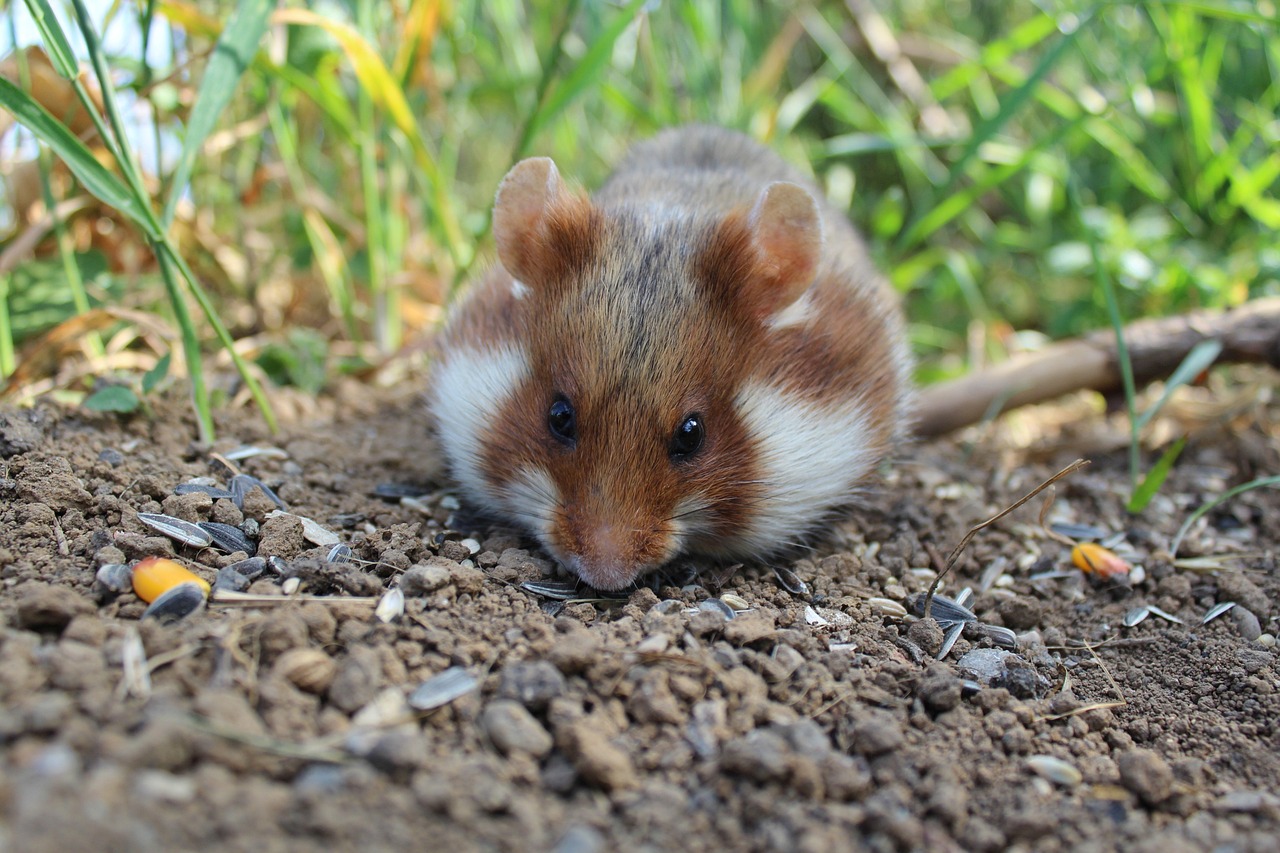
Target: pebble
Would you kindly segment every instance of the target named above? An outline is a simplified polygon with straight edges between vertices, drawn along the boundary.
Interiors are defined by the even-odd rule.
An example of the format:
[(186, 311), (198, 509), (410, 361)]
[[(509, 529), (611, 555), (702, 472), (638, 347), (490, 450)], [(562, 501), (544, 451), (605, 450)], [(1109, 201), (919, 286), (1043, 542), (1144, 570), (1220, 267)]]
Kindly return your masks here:
[(62, 586), (54, 586), (38, 581), (30, 581), (17, 588), (12, 594), (17, 602), (17, 626), (26, 630), (60, 632), (78, 615), (94, 613), (97, 609), (92, 602), (80, 593)]
[(1231, 617), (1235, 624), (1238, 631), (1245, 640), (1252, 641), (1259, 639), (1262, 634), (1260, 620), (1252, 611), (1238, 605), (1231, 611)]
[(944, 632), (935, 618), (917, 620), (908, 627), (906, 637), (930, 657), (935, 657), (941, 648), (944, 638)]
[(429, 755), (422, 733), (414, 726), (408, 726), (401, 728), (395, 728), (379, 736), (363, 756), (373, 766), (384, 773), (399, 781), (407, 781), (414, 771), (428, 763)]
[(1002, 649), (971, 649), (957, 663), (962, 676), (973, 680), (984, 686), (1003, 687), (1017, 698), (1036, 698), (1047, 685), (1031, 664), (1016, 654)]
[(556, 620), (555, 626), (557, 633), (555, 643), (548, 653), (548, 659), (562, 672), (570, 675), (582, 672), (598, 660), (602, 642), (600, 636), (595, 632), (587, 628), (575, 619), (566, 616)]
[(323, 695), (334, 681), (338, 668), (336, 662), (321, 650), (308, 648), (292, 648), (280, 655), (274, 665), (274, 670), (299, 689), (315, 695)]
[(780, 734), (768, 729), (757, 729), (726, 743), (721, 754), (721, 767), (727, 773), (747, 778), (760, 783), (784, 780), (788, 774), (788, 756), (790, 751), (787, 742)]
[(561, 695), (567, 689), (564, 675), (550, 661), (526, 661), (509, 665), (501, 671), (498, 692), (500, 698), (513, 699), (535, 713), (544, 710), (552, 700)]
[(927, 671), (918, 688), (918, 694), (925, 707), (932, 713), (937, 714), (956, 708), (962, 697), (963, 687), (962, 680), (946, 666), (933, 666)]
[(303, 525), (300, 519), (296, 516), (281, 513), (267, 519), (261, 524), (258, 552), (264, 555), (273, 555), (288, 558), (297, 555), (304, 547)]
[(1122, 753), (1116, 758), (1122, 784), (1137, 796), (1146, 806), (1155, 806), (1167, 800), (1173, 792), (1174, 775), (1170, 767), (1160, 755), (1148, 749), (1135, 748)]
[(480, 717), (480, 725), (493, 743), (503, 754), (509, 756), (515, 753), (523, 753), (540, 759), (549, 753), (553, 744), (552, 736), (535, 717), (519, 702), (508, 699), (497, 699), (486, 706)]
[(401, 577), (400, 586), (406, 596), (415, 597), (427, 595), (448, 585), (450, 580), (450, 570), (436, 561), (412, 566)]
[(876, 756), (892, 751), (904, 742), (904, 734), (901, 726), (896, 719), (887, 712), (871, 709), (863, 719), (855, 721), (853, 738), (855, 751), (868, 756)]
[(635, 768), (628, 754), (611, 743), (595, 721), (589, 718), (583, 718), (561, 727), (557, 738), (572, 761), (575, 768), (584, 780), (607, 791), (615, 791), (634, 787), (638, 782)]
[(366, 646), (351, 647), (339, 665), (329, 689), (329, 702), (339, 709), (349, 714), (357, 711), (373, 699), (377, 692), (382, 673), (380, 660), (377, 651)]
[(597, 853), (609, 849), (609, 843), (603, 834), (597, 829), (586, 825), (578, 824), (568, 828), (560, 839), (551, 850), (555, 853)]
[(1238, 572), (1221, 572), (1217, 580), (1217, 597), (1219, 601), (1234, 600), (1260, 618), (1270, 618), (1270, 603), (1265, 593), (1249, 578)]

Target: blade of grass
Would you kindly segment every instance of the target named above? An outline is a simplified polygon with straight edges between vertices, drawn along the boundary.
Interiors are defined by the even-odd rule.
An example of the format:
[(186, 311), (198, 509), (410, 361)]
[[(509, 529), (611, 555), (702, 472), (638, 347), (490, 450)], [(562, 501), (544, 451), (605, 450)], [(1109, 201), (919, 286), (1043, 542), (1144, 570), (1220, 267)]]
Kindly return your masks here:
[(9, 308), (9, 300), (11, 276), (8, 272), (0, 272), (0, 378), (7, 378), (13, 373), (16, 366), (15, 352), (11, 319)]
[(1117, 358), (1121, 374), (1126, 406), (1130, 427), (1130, 440), (1128, 449), (1131, 493), (1137, 489), (1140, 469), (1140, 450), (1138, 416), (1136, 409), (1136, 389), (1131, 358), (1124, 336), (1124, 324), (1113, 282), (1105, 267), (1097, 235), (1084, 217), (1084, 207), (1081, 199), (1076, 176), (1068, 176), (1066, 184), (1069, 199), (1079, 230), (1084, 234), (1089, 247), (1095, 287), (1103, 293), (1109, 318), (1116, 336)]
[(1174, 464), (1186, 445), (1188, 439), (1184, 436), (1175, 441), (1161, 456), (1135, 489), (1126, 507), (1128, 512), (1136, 514), (1142, 512), (1150, 503), (1168, 477)]
[[(945, 200), (963, 176), (968, 165), (978, 153), (982, 145), (1003, 129), (1031, 98), (1036, 89), (1065, 53), (1066, 49), (1074, 44), (1077, 35), (1090, 19), (1090, 14), (1077, 19), (1073, 18), (1059, 25), (1060, 34), (1021, 85), (1015, 89), (1003, 100), (997, 113), (981, 122), (977, 127), (949, 171), (947, 179), (937, 196)], [(895, 256), (900, 256), (921, 239), (922, 223), (929, 211), (918, 216), (903, 232), (893, 247)]]
[(559, 83), (538, 107), (530, 121), (531, 129), (527, 132), (530, 138), (604, 75), (602, 71), (607, 64), (616, 41), (638, 16), (648, 0), (634, 0), (618, 11), (613, 19), (590, 45), (580, 61)]
[(1172, 556), (1176, 557), (1181, 543), (1189, 529), (1197, 520), (1220, 504), (1242, 493), (1259, 488), (1280, 486), (1280, 476), (1269, 476), (1254, 480), (1233, 488), (1218, 496), (1204, 503), (1191, 513), (1180, 527), (1169, 549)]
[(10, 111), (16, 119), (54, 152), (68, 167), (87, 191), (104, 203), (119, 211), (140, 226), (148, 236), (157, 236), (153, 224), (145, 209), (122, 181), (99, 162), (85, 145), (63, 124), (57, 120), (27, 94), (0, 76), (0, 105)]
[[(42, 146), (39, 157), (39, 169), (42, 195), (46, 208), (52, 219), (59, 255), (75, 309), (78, 314), (83, 314), (91, 310), (79, 267), (75, 260), (73, 247), (53, 194), (50, 178), (52, 166), (48, 149)], [(101, 338), (97, 332), (90, 332), (85, 339), (90, 352), (95, 356), (102, 356), (105, 352)]]
[(1191, 382), (1213, 364), (1224, 348), (1222, 342), (1216, 339), (1209, 339), (1200, 342), (1187, 354), (1179, 365), (1166, 381), (1163, 393), (1156, 403), (1138, 417), (1137, 428), (1140, 432), (1159, 412), (1178, 388)]
[(184, 137), (182, 151), (170, 181), (169, 192), (161, 218), (162, 225), (166, 228), (172, 223), (177, 205), (188, 182), (198, 153), (228, 104), (242, 75), (251, 62), (266, 29), (268, 14), (275, 3), (271, 0), (239, 0), (205, 67)]
[[(400, 345), (400, 318), (397, 293), (390, 287), (388, 250), (384, 229), (386, 214), (384, 207), (384, 189), (381, 185), (378, 164), (380, 138), (373, 99), (368, 88), (363, 85), (357, 89), (357, 151), (363, 201), (366, 239), (365, 243), (369, 290), (374, 304), (374, 339), (383, 353), (391, 353)], [(366, 40), (374, 36), (373, 4), (368, 2), (357, 3), (357, 21), (361, 36)], [(387, 86), (398, 90), (393, 80)]]
[(279, 9), (270, 17), (273, 22), (319, 27), (332, 36), (343, 49), (362, 88), (385, 113), (410, 146), (415, 162), (430, 188), (436, 217), (445, 235), (445, 243), (456, 266), (464, 267), (470, 262), (473, 252), (469, 241), (465, 239), (447, 186), (443, 179), (438, 163), (418, 128), (404, 93), (375, 50), (357, 31), (342, 23), (325, 19), (316, 13), (301, 9)]

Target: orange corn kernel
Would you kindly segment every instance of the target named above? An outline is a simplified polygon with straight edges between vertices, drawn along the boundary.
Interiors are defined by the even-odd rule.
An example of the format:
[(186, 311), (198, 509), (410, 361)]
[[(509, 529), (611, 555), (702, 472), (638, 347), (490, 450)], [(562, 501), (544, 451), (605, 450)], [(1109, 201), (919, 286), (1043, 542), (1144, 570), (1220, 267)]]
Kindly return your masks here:
[(1082, 572), (1094, 574), (1101, 578), (1107, 578), (1127, 574), (1130, 570), (1129, 564), (1111, 551), (1095, 543), (1081, 543), (1075, 545), (1072, 550), (1072, 561)]

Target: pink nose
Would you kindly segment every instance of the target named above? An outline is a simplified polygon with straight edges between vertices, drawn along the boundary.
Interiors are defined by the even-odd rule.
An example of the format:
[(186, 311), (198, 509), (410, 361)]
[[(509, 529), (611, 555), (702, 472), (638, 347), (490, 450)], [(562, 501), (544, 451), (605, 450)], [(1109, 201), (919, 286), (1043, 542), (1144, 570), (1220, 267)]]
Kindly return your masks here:
[(605, 522), (586, 531), (580, 536), (581, 550), (571, 558), (571, 568), (585, 581), (595, 588), (602, 590), (618, 590), (630, 585), (640, 572), (641, 566), (637, 563), (632, 533), (614, 523)]

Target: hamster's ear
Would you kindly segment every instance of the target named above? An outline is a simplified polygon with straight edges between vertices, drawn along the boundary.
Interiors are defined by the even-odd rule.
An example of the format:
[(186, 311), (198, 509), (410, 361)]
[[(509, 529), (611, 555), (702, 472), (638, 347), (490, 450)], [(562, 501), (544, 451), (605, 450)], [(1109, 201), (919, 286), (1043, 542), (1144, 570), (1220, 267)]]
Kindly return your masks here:
[(763, 316), (772, 316), (789, 306), (805, 292), (816, 276), (824, 237), (821, 218), (816, 202), (808, 190), (791, 182), (776, 182), (767, 186), (760, 194), (747, 219), (747, 225), (757, 256), (761, 291), (753, 295)]
[(514, 166), (501, 183), (497, 192), (493, 214), (493, 228), (498, 254), (503, 266), (516, 278), (527, 285), (542, 286), (562, 275), (567, 264), (581, 262), (594, 243), (594, 235), (590, 226), (593, 209), (585, 197), (567, 190), (552, 159), (540, 157), (522, 160)]

